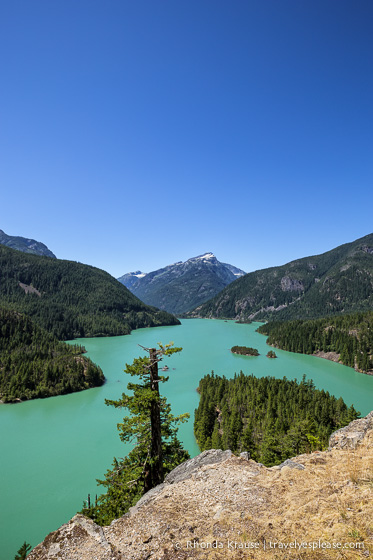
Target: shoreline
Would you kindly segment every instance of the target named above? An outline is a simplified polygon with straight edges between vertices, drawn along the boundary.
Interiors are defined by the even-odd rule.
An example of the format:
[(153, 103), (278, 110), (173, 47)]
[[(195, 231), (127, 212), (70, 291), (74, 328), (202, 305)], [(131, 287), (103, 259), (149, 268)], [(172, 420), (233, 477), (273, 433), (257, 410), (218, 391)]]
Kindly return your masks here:
[[(340, 354), (333, 352), (325, 352), (318, 350), (318, 351), (310, 355), (317, 357), (329, 360), (339, 364), (344, 365), (339, 359), (340, 358)], [(359, 373), (361, 373), (365, 375), (373, 376), (373, 370), (363, 371), (356, 368), (349, 366), (345, 366)]]
[[(304, 355), (304, 356), (308, 355), (325, 359), (332, 361), (341, 365), (344, 365), (349, 368), (358, 373), (362, 373), (364, 375), (373, 376), (373, 370), (363, 371), (358, 369), (354, 367), (348, 366), (339, 361), (340, 354), (331, 351), (329, 352), (325, 352), (318, 350), (311, 354), (307, 354), (300, 352), (292, 352), (289, 350), (285, 350), (277, 345), (268, 343), (268, 335), (262, 335), (267, 337), (266, 342), (267, 346), (288, 352)], [(261, 334), (263, 333), (258, 333)]]

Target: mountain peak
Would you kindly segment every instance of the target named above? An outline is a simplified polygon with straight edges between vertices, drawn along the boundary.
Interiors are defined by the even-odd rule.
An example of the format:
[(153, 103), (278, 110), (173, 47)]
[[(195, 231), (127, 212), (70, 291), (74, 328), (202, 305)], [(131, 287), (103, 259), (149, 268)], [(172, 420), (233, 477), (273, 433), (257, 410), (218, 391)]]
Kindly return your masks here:
[(56, 256), (50, 251), (46, 245), (33, 239), (17, 236), (13, 236), (7, 235), (4, 231), (0, 229), (0, 244), (8, 247), (25, 253), (34, 254), (42, 256), (47, 256), (51, 258), (56, 258)]
[[(195, 259), (207, 260), (212, 259), (217, 257), (211, 252), (207, 252), (202, 255), (195, 257)], [(190, 260), (192, 260), (191, 258)]]
[(373, 304), (373, 233), (364, 237), (337, 247), (320, 255), (315, 255), (298, 259), (282, 265), (252, 272), (241, 278), (232, 288), (228, 286), (211, 301), (206, 301), (204, 305), (193, 311), (190, 316), (222, 318), (243, 321), (253, 320), (258, 321), (266, 320), (307, 319), (371, 309)]
[(170, 310), (174, 313), (181, 314), (206, 301), (218, 293), (226, 286), (237, 278), (245, 273), (236, 267), (219, 262), (211, 251), (189, 259), (184, 262), (180, 261), (149, 273), (141, 277), (127, 274), (117, 279), (144, 302), (164, 310)]

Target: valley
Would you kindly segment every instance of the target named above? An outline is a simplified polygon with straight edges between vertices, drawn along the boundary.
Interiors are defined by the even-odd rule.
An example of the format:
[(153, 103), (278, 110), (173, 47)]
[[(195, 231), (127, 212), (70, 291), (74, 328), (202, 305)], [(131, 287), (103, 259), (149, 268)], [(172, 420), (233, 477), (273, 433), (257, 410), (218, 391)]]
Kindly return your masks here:
[[(301, 381), (304, 374), (321, 388), (353, 405), (365, 416), (371, 409), (371, 397), (373, 390), (373, 377), (364, 375), (342, 365), (308, 356), (276, 350), (277, 360), (268, 360), (266, 338), (255, 331), (259, 324), (243, 325), (230, 321), (182, 320), (181, 326), (169, 326), (134, 330), (130, 336), (83, 339), (75, 341), (84, 344), (89, 358), (100, 366), (107, 380), (103, 386), (86, 391), (47, 399), (29, 401), (16, 406), (4, 405), (0, 407), (0, 423), (2, 427), (2, 458), (0, 462), (0, 479), (7, 482), (2, 489), (2, 507), (0, 513), (0, 523), (4, 552), (10, 557), (25, 539), (35, 546), (48, 533), (67, 521), (81, 508), (89, 492), (92, 498), (103, 490), (96, 486), (96, 478), (101, 478), (109, 467), (114, 456), (123, 457), (128, 449), (119, 439), (116, 427), (124, 412), (104, 406), (104, 398), (115, 399), (125, 390), (128, 380), (123, 373), (124, 366), (142, 353), (138, 344), (150, 347), (160, 341), (167, 342), (171, 340), (184, 351), (163, 363), (168, 365), (170, 380), (165, 386), (165, 395), (171, 404), (174, 414), (191, 413), (190, 421), (180, 427), (179, 436), (192, 457), (199, 453), (193, 434), (193, 417), (199, 401), (197, 389), (200, 379), (212, 371), (230, 378), (240, 371), (260, 377), (270, 375), (280, 379), (284, 376)], [(256, 347), (261, 355), (252, 359), (230, 353), (230, 348), (235, 344)]]
[[(0, 245), (0, 304), (3, 316), (3, 338), (15, 354), (4, 354), (1, 359), (8, 369), (12, 362), (15, 381), (2, 380), (8, 400), (33, 399), (16, 407), (0, 406), (0, 422), (3, 428), (3, 454), (0, 475), (8, 484), (3, 490), (4, 508), (0, 515), (9, 556), (24, 539), (34, 545), (80, 510), (87, 496), (103, 493), (94, 483), (109, 468), (114, 456), (123, 457), (130, 449), (118, 439), (115, 428), (122, 415), (120, 410), (107, 410), (104, 399), (116, 399), (125, 390), (128, 380), (123, 373), (124, 366), (141, 353), (139, 346), (153, 347), (160, 341), (173, 341), (184, 350), (171, 361), (162, 363), (171, 378), (164, 391), (175, 415), (190, 412), (191, 419), (179, 429), (179, 438), (192, 457), (200, 452), (193, 433), (194, 412), (200, 399), (196, 390), (201, 379), (212, 371), (229, 379), (242, 371), (245, 376), (312, 380), (316, 388), (329, 393), (364, 415), (371, 411), (373, 377), (359, 372), (371, 373), (372, 364), (371, 314), (373, 239), (371, 235), (316, 257), (308, 257), (282, 266), (246, 274), (230, 265), (222, 265), (211, 252), (147, 275), (139, 271), (126, 276), (132, 290), (143, 281), (144, 293), (153, 286), (160, 306), (188, 316), (180, 321), (168, 312), (142, 302), (117, 280), (102, 270), (78, 263), (29, 253)], [(83, 357), (72, 354), (73, 364), (78, 367), (81, 385), (74, 385), (72, 380), (61, 382), (57, 361), (61, 350), (57, 339), (70, 339), (69, 346), (84, 345), (88, 352)], [(30, 363), (40, 362), (41, 377), (19, 364), (22, 348)], [(191, 311), (198, 293), (207, 299), (218, 286), (221, 292)], [(89, 384), (86, 373), (89, 358), (98, 368), (89, 370), (93, 383)], [(316, 359), (317, 354), (328, 356), (345, 364)], [(52, 363), (47, 363), (47, 341), (52, 345)], [(275, 355), (269, 348), (264, 334), (276, 349)], [(254, 322), (258, 318), (271, 321), (265, 324)], [(317, 319), (323, 310), (329, 316)], [(302, 319), (286, 320), (294, 315)], [(42, 399), (60, 393), (72, 393)], [(19, 531), (26, 526), (27, 534)], [(61, 367), (67, 370), (67, 360)], [(25, 453), (27, 464), (21, 460)]]
[[(5, 2), (0, 20), (2, 57), (0, 277), (0, 560), (358, 560), (373, 554), (373, 263), (372, 192), (373, 2), (249, 2), (153, 2), (44, 2)], [(319, 543), (319, 548), (291, 547), (300, 540)], [(338, 546), (328, 552), (319, 542)], [(351, 551), (337, 544), (359, 544)]]

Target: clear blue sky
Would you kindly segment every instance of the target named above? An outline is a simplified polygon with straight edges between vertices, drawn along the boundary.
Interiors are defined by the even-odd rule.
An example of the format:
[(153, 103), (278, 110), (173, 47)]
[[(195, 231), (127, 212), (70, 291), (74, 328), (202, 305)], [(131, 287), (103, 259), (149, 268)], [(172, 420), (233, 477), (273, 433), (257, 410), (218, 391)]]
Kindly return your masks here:
[(47, 244), (59, 258), (75, 260), (103, 268), (115, 276), (137, 269), (147, 271), (212, 250), (219, 259), (249, 271), (284, 263), (302, 256), (317, 254), (372, 232), (373, 166), (373, 2), (369, 0), (52, 0), (0, 2), (0, 185), (1, 191), (0, 228), (9, 234), (34, 238)]

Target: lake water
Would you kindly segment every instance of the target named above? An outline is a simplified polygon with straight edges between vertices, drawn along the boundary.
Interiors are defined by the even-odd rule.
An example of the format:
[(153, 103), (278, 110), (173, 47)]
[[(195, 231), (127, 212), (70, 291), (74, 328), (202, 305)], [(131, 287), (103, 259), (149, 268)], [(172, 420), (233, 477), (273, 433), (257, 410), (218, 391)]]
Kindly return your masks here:
[[(176, 346), (183, 346), (182, 352), (164, 360), (169, 367), (170, 381), (162, 386), (162, 393), (171, 401), (173, 414), (190, 412), (190, 421), (180, 427), (179, 435), (192, 456), (199, 453), (193, 434), (193, 413), (199, 402), (196, 388), (201, 377), (211, 372), (229, 377), (240, 371), (258, 376), (268, 375), (300, 380), (304, 374), (313, 379), (317, 388), (322, 388), (352, 404), (365, 416), (373, 407), (373, 377), (358, 373), (349, 368), (323, 359), (276, 350), (279, 359), (267, 359), (266, 337), (255, 332), (256, 324), (246, 325), (216, 320), (191, 319), (182, 321), (181, 326), (136, 330), (129, 336), (106, 338), (82, 339), (90, 357), (103, 369), (107, 381), (103, 387), (64, 396), (0, 407), (0, 560), (11, 560), (25, 540), (35, 546), (50, 532), (69, 520), (81, 507), (89, 492), (93, 496), (101, 493), (94, 479), (102, 477), (111, 464), (114, 456), (123, 457), (129, 451), (119, 439), (116, 425), (124, 413), (104, 404), (104, 398), (117, 399), (125, 390), (130, 377), (123, 373), (124, 365), (143, 353), (138, 344), (149, 347), (174, 341)], [(261, 355), (257, 357), (246, 357), (231, 354), (230, 349), (233, 345), (244, 345), (258, 348)]]

